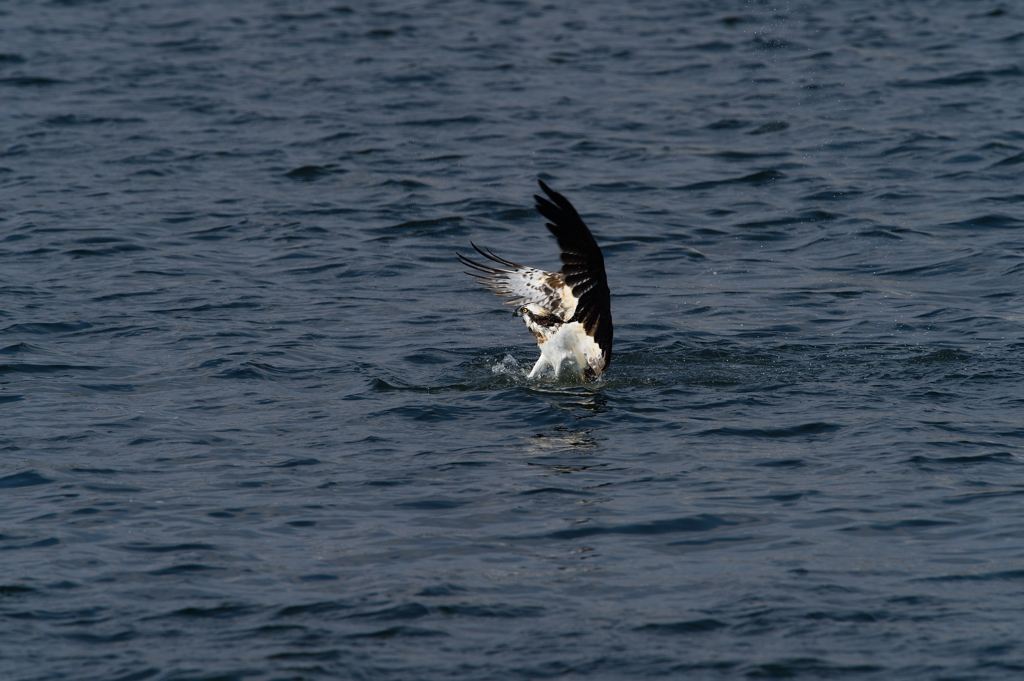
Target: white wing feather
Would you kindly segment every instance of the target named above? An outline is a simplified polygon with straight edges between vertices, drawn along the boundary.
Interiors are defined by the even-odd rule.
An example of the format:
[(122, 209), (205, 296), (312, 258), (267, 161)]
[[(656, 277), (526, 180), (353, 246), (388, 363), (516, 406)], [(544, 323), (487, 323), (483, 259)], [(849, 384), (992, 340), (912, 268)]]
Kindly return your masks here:
[(565, 284), (561, 274), (548, 272), (537, 268), (528, 267), (503, 259), (489, 251), (482, 250), (473, 244), (474, 249), (483, 256), (510, 269), (501, 268), (479, 263), (457, 254), (462, 263), (479, 273), (469, 273), (489, 290), (502, 297), (511, 298), (505, 305), (525, 306), (536, 305), (549, 314), (556, 315), (563, 319), (569, 319), (575, 311), (576, 298)]

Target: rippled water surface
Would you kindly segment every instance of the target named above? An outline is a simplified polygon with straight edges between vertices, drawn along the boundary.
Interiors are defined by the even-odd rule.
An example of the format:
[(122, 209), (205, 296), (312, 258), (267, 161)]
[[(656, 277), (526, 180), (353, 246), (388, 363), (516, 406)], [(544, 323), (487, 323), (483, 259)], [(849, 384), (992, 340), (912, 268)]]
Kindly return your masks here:
[[(538, 2), (34, 2), (0, 0), (0, 671), (12, 681), (74, 680), (688, 678), (1009, 679), (1024, 671), (1021, 612), (1024, 601), (1024, 231), (1024, 9), (1011, 2), (610, 2), (549, 4)], [(538, 177), (573, 200), (604, 247), (617, 332), (612, 369), (597, 383), (525, 379), (538, 351), (519, 319), (464, 274), (453, 253), (477, 242), (518, 263), (557, 268), (558, 248), (531, 207)]]

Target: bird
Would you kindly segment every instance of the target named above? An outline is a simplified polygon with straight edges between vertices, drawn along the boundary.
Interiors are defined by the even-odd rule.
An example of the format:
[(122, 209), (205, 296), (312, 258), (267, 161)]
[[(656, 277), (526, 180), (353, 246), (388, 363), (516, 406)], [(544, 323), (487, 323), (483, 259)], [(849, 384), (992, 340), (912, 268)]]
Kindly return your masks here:
[(541, 354), (528, 376), (533, 379), (549, 367), (557, 380), (565, 369), (581, 378), (598, 378), (607, 371), (611, 361), (613, 338), (610, 292), (605, 271), (603, 254), (596, 240), (569, 200), (538, 179), (539, 186), (547, 198), (535, 194), (536, 210), (547, 220), (546, 227), (555, 237), (561, 250), (562, 267), (557, 273), (514, 263), (470, 242), (475, 251), (495, 265), (475, 261), (455, 251), (460, 263), (475, 271), (465, 272), (486, 288), (499, 296), (513, 299), (503, 304), (515, 306), (513, 316), (523, 318), (529, 331), (537, 340)]

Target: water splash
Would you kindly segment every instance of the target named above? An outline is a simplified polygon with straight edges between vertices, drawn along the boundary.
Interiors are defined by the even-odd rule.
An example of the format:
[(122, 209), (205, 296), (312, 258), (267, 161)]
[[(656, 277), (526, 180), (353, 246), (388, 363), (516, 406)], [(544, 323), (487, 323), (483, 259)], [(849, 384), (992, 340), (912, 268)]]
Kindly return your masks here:
[(516, 377), (521, 377), (525, 374), (525, 370), (511, 354), (505, 354), (505, 356), (498, 360), (491, 368), (492, 373), (498, 375), (506, 375)]

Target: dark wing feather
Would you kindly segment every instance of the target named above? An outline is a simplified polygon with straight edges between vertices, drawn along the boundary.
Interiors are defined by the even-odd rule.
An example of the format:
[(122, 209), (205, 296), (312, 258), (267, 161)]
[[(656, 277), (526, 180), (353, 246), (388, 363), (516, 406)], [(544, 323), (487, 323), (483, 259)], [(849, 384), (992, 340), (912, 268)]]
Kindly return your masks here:
[(539, 213), (549, 221), (546, 226), (556, 238), (562, 251), (561, 258), (563, 265), (560, 271), (578, 301), (573, 321), (581, 322), (589, 335), (593, 337), (605, 355), (605, 370), (610, 362), (613, 336), (613, 328), (610, 307), (610, 293), (605, 272), (603, 255), (595, 239), (570, 202), (563, 196), (548, 187), (542, 180), (537, 180), (548, 199), (535, 195), (536, 207)]

